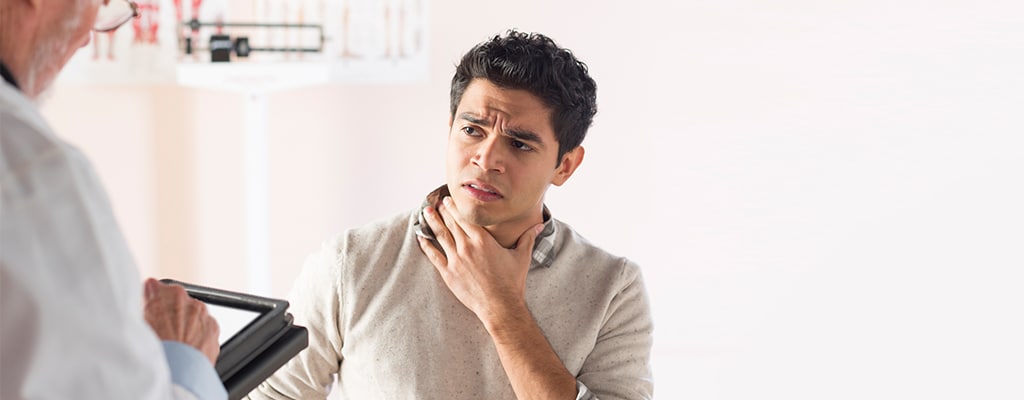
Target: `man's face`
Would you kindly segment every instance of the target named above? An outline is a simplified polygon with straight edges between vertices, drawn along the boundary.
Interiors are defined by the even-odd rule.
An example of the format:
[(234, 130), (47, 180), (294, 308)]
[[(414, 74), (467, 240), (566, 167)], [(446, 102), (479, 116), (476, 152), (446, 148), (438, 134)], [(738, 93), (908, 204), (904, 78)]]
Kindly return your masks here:
[(484, 79), (473, 79), (464, 92), (451, 123), (447, 151), (447, 185), (458, 209), (464, 218), (473, 223), (488, 228), (494, 235), (500, 232), (517, 236), (533, 225), (541, 222), (544, 193), (550, 184), (560, 185), (568, 179), (582, 158), (582, 147), (567, 154), (557, 167), (558, 142), (550, 122), (551, 112), (538, 97), (524, 90), (503, 89)]
[(78, 49), (88, 44), (90, 39), (90, 32), (96, 18), (100, 5), (109, 0), (52, 0), (70, 3), (66, 6), (50, 5), (42, 6), (42, 19), (40, 41), (36, 47), (28, 83), (33, 98), (47, 88)]

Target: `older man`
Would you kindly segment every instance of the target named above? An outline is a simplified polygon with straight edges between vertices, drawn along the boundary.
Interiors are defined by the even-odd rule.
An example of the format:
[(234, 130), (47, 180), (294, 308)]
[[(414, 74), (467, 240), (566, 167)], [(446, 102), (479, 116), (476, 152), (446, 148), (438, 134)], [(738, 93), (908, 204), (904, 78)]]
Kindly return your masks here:
[(213, 367), (219, 351), (217, 325), (200, 302), (190, 299), (181, 287), (164, 285), (150, 278), (140, 291), (137, 272), (104, 193), (87, 160), (78, 151), (57, 137), (32, 104), (77, 50), (89, 42), (90, 30), (110, 31), (134, 17), (134, 6), (123, 0), (0, 0), (0, 223), (0, 398), (5, 400), (28, 399), (222, 399), (228, 397)]

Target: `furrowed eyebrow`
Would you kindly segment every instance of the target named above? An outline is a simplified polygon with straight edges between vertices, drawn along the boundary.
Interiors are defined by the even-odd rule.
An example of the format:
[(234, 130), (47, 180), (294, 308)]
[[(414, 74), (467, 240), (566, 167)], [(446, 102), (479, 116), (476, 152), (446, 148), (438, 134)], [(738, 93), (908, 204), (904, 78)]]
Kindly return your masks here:
[[(543, 147), (543, 143), (539, 135), (531, 131), (524, 129), (509, 127), (502, 132), (505, 135), (521, 141), (533, 143), (536, 147)], [(483, 125), (490, 125), (491, 121), (489, 119), (483, 118), (471, 113), (461, 113), (459, 118), (474, 124)]]
[(521, 141), (533, 143), (537, 146), (542, 146), (543, 144), (540, 138), (540, 136), (530, 131), (520, 129), (512, 128), (503, 130), (505, 135), (509, 136)]
[(489, 120), (479, 117), (473, 114), (468, 113), (464, 113), (459, 115), (460, 119), (462, 119), (467, 121), (471, 123), (483, 125), (489, 125)]

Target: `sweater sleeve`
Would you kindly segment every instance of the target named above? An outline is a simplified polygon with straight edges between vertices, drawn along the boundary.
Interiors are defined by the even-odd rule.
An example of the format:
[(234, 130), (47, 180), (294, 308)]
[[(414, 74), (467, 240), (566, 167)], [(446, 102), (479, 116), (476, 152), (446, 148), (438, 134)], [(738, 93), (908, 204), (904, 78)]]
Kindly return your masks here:
[(342, 361), (341, 349), (344, 338), (340, 329), (341, 323), (340, 269), (343, 264), (342, 256), (344, 243), (342, 239), (336, 238), (325, 242), (319, 251), (308, 257), (290, 293), (291, 310), (297, 325), (305, 326), (309, 333), (309, 345), (248, 395), (248, 399), (325, 399), (338, 372)]
[(643, 283), (639, 268), (626, 260), (621, 275), (623, 284), (617, 294), (612, 298), (605, 321), (601, 329), (593, 350), (586, 360), (577, 378), (579, 391), (578, 399), (624, 400), (649, 399), (653, 398), (653, 381), (650, 363), (650, 357), (653, 338), (653, 323), (651, 318), (649, 301)]

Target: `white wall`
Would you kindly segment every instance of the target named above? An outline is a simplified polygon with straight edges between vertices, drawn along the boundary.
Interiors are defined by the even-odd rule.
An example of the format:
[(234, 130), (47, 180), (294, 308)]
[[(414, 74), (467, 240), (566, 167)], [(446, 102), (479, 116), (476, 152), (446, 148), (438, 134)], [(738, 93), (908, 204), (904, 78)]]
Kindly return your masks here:
[[(421, 195), (442, 181), (448, 81), (460, 53), (506, 26), (546, 32), (586, 61), (599, 85), (600, 112), (587, 140), (587, 159), (573, 180), (548, 194), (551, 210), (597, 243), (642, 264), (657, 319), (655, 369), (659, 399), (1022, 398), (1024, 367), (1023, 210), (1024, 8), (1019, 2), (917, 1), (514, 2), (433, 1), (430, 81), (411, 85), (337, 85), (294, 90), (269, 97), (272, 292), (283, 296), (303, 257), (331, 233), (416, 206)], [(166, 87), (61, 87), (45, 110), (57, 129), (94, 157), (144, 271), (244, 289), (240, 170), (242, 95)], [(130, 117), (118, 121), (97, 117), (117, 110)]]

